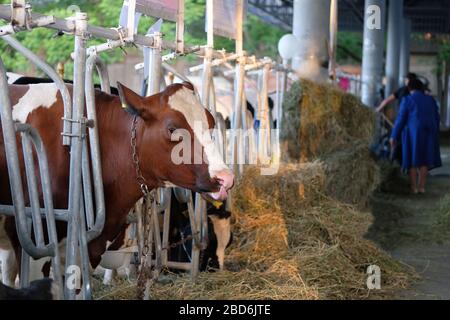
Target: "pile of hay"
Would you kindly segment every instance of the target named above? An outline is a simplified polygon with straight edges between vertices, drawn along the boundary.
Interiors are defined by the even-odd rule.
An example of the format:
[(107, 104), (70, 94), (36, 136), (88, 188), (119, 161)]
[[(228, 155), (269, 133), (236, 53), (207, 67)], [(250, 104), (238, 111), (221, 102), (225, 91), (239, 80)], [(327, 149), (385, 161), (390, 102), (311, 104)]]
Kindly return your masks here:
[[(395, 261), (369, 241), (363, 238), (372, 221), (371, 214), (359, 212), (353, 207), (333, 199), (323, 193), (326, 181), (325, 171), (322, 162), (284, 165), (276, 176), (260, 176), (258, 168), (249, 168), (233, 193), (235, 223), (233, 228), (234, 242), (228, 251), (226, 267), (231, 271), (201, 274), (197, 282), (193, 284), (188, 276), (174, 277), (169, 284), (156, 284), (152, 290), (154, 299), (352, 299), (381, 298), (391, 293), (391, 289), (407, 287), (413, 273), (409, 268)], [(369, 291), (366, 285), (367, 277), (366, 270), (371, 265), (380, 266), (382, 273), (382, 291)], [(116, 293), (105, 298), (135, 298), (135, 291), (130, 289), (129, 284), (124, 284), (124, 293), (117, 289)]]
[[(373, 130), (373, 114), (355, 98), (327, 86), (319, 86), (303, 80), (301, 86), (295, 84), (287, 98), (287, 128), (284, 133), (290, 153), (291, 163), (284, 163), (276, 176), (261, 176), (258, 167), (249, 167), (240, 181), (233, 190), (234, 242), (227, 252), (226, 272), (202, 273), (194, 284), (188, 276), (171, 277), (170, 284), (155, 284), (152, 290), (154, 299), (378, 299), (391, 294), (393, 289), (405, 288), (415, 276), (412, 269), (397, 262), (364, 237), (372, 221), (372, 215), (357, 208), (363, 207), (372, 191), (379, 182), (379, 169), (368, 150)], [(382, 290), (370, 291), (367, 287), (367, 268), (372, 265), (380, 266), (382, 274)], [(135, 298), (135, 292), (127, 282), (122, 293), (119, 289), (103, 298)]]
[(293, 85), (285, 100), (285, 117), (282, 135), (284, 139), (288, 161), (303, 162), (322, 160), (325, 164), (327, 179), (326, 189), (327, 194), (347, 203), (365, 207), (367, 198), (380, 182), (379, 170), (376, 162), (368, 151), (373, 139), (375, 126), (375, 114), (355, 97), (329, 85), (319, 85), (304, 79)]

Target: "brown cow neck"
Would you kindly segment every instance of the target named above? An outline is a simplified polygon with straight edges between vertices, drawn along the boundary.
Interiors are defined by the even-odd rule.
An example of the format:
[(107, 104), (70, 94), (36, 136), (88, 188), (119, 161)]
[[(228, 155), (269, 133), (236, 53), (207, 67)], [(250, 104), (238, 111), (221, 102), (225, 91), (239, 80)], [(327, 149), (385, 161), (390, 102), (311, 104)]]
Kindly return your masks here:
[[(135, 167), (132, 158), (131, 135), (131, 128), (133, 120), (133, 116), (127, 113), (121, 106), (119, 98), (115, 98), (108, 106), (104, 108), (104, 112), (99, 112), (98, 116), (100, 143), (102, 154), (103, 179), (104, 183), (106, 207), (108, 211), (113, 210), (118, 214), (124, 217), (137, 201), (143, 196), (136, 176)], [(137, 143), (139, 147), (144, 129), (143, 121), (140, 119), (137, 123)], [(146, 176), (149, 189), (155, 188), (156, 184), (153, 180)]]

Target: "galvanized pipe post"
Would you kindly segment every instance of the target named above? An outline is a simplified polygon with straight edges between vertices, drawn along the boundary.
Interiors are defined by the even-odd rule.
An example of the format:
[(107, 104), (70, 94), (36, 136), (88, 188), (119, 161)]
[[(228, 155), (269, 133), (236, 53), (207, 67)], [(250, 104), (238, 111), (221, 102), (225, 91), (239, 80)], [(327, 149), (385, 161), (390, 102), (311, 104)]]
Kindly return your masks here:
[(238, 176), (242, 175), (244, 162), (244, 149), (245, 145), (242, 139), (242, 132), (246, 126), (245, 124), (246, 114), (246, 109), (242, 107), (243, 102), (243, 98), (245, 75), (245, 67), (246, 59), (243, 47), (243, 0), (237, 0), (236, 9), (237, 7), (236, 27), (237, 31), (236, 36), (236, 53), (239, 57), (236, 64), (235, 71), (234, 94), (235, 92), (234, 101), (234, 107), (231, 132), (231, 160), (233, 164), (235, 175)]
[[(158, 32), (153, 34), (154, 41), (154, 45), (149, 48), (149, 75), (144, 75), (144, 80), (147, 76), (148, 81), (147, 92), (147, 96), (151, 96), (160, 92), (162, 68), (161, 66), (162, 62), (161, 56), (162, 44), (162, 34)], [(153, 243), (155, 247), (155, 263), (154, 261), (155, 271), (158, 273), (162, 266), (163, 257), (166, 253), (162, 254), (162, 242), (159, 230), (159, 220), (158, 218), (159, 210), (163, 210), (166, 208), (158, 208), (157, 203), (151, 202), (149, 198), (147, 202), (151, 204), (152, 215), (152, 221), (149, 222), (152, 224), (151, 230), (151, 234), (146, 236), (150, 237), (150, 247)], [(165, 202), (166, 196), (163, 189), (159, 189), (156, 191), (158, 202)], [(152, 264), (151, 255), (147, 256), (149, 266)], [(167, 236), (163, 235), (163, 239)]]
[[(69, 197), (69, 215), (67, 239), (66, 260), (66, 270), (65, 268), (66, 279), (74, 279), (76, 284), (80, 279), (76, 279), (77, 275), (67, 273), (75, 269), (81, 271), (77, 263), (77, 257), (79, 245), (79, 239), (80, 215), (83, 214), (80, 209), (82, 185), (82, 168), (81, 164), (83, 139), (82, 125), (85, 102), (85, 80), (86, 58), (87, 26), (87, 14), (82, 12), (75, 13), (75, 47), (73, 97), (72, 128), (70, 162)], [(68, 282), (65, 288), (66, 298), (72, 300), (76, 298), (76, 287)], [(83, 279), (83, 281), (88, 281), (88, 279)]]

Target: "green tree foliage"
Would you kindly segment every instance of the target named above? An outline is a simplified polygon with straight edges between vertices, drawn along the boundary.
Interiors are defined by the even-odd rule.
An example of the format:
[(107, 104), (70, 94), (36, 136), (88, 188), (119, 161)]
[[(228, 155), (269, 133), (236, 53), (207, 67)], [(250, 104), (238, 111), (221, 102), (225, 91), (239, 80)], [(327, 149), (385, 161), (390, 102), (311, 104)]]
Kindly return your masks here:
[(361, 63), (362, 59), (362, 54), (363, 38), (361, 33), (351, 32), (340, 32), (338, 35), (337, 61), (342, 64), (345, 63)]

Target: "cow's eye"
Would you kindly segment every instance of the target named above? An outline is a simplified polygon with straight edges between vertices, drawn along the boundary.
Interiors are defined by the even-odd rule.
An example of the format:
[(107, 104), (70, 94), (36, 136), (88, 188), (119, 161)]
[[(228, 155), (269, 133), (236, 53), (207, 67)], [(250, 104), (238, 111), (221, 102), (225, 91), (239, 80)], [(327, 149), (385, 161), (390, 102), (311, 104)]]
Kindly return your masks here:
[(176, 130), (176, 128), (174, 127), (169, 127), (168, 130), (170, 134), (173, 134)]

